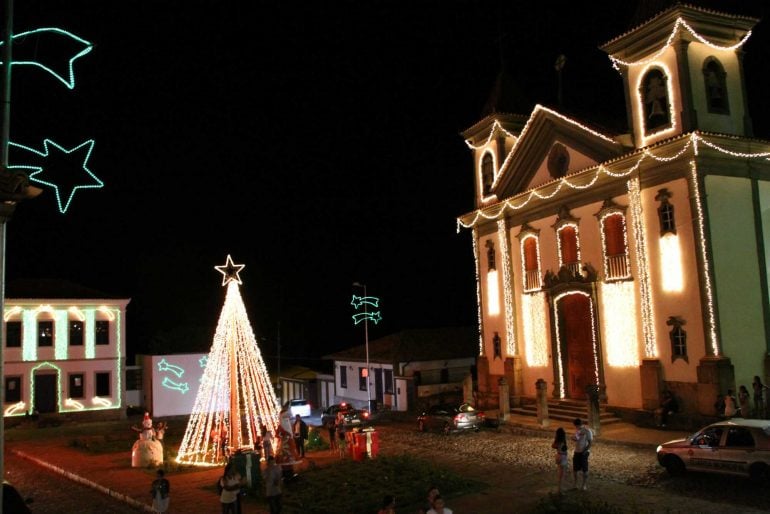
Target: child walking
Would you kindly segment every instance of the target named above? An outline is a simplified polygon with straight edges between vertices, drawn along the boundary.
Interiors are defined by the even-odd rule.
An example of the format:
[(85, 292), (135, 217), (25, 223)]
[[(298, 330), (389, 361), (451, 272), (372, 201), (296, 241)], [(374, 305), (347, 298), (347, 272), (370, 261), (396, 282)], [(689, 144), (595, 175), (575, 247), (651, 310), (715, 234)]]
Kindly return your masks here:
[(153, 500), (153, 511), (157, 513), (165, 513), (168, 511), (170, 496), (170, 482), (164, 477), (165, 473), (163, 469), (158, 469), (156, 474), (157, 478), (152, 483), (152, 488), (151, 493)]

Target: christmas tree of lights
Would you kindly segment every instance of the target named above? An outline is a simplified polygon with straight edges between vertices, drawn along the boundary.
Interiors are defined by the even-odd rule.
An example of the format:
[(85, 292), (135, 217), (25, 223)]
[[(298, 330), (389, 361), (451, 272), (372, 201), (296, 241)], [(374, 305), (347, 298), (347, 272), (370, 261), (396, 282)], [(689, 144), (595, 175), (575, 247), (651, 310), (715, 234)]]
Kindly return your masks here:
[(218, 466), (226, 462), (228, 455), (239, 450), (254, 450), (261, 425), (265, 425), (274, 436), (279, 420), (279, 406), (244, 306), (239, 287), (242, 283), (239, 274), (245, 265), (236, 265), (228, 254), (225, 266), (214, 266), (223, 276), (223, 286), (227, 287), (225, 302), (219, 319), (206, 366), (186, 431), (178, 452), (177, 462), (201, 466)]

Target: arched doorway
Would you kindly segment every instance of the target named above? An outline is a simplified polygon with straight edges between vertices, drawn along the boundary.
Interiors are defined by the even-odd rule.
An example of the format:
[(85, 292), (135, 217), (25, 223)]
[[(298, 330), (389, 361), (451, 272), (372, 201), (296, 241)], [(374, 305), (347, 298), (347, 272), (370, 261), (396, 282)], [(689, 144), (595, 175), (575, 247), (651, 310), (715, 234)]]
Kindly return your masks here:
[(592, 300), (590, 294), (580, 291), (573, 291), (557, 296), (555, 304), (558, 356), (560, 360), (558, 368), (562, 379), (563, 388), (561, 394), (573, 399), (582, 399), (586, 397), (586, 385), (598, 384), (598, 368), (597, 345)]

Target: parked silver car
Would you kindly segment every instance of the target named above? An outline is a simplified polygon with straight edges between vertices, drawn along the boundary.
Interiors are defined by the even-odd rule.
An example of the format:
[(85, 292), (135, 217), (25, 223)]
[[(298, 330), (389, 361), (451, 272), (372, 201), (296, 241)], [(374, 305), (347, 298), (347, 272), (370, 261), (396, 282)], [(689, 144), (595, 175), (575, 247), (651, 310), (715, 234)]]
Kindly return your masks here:
[(446, 434), (454, 431), (472, 429), (478, 431), (484, 423), (485, 417), (484, 412), (475, 410), (470, 404), (464, 403), (459, 404), (443, 404), (430, 407), (427, 411), (422, 413), (418, 418), (418, 431), (439, 430)]
[(759, 420), (735, 418), (706, 426), (691, 436), (667, 442), (657, 447), (657, 457), (659, 462), (670, 474), (677, 474), (687, 470), (694, 470), (747, 476), (757, 480), (765, 480), (770, 478), (770, 420)]

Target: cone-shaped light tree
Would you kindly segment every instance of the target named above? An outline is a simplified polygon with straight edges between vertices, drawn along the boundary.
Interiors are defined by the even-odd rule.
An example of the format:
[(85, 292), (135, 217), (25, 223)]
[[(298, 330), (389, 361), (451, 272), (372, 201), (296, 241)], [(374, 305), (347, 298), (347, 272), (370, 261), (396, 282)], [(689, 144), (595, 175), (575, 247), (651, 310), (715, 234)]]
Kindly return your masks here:
[(245, 309), (239, 288), (241, 281), (238, 273), (246, 266), (234, 264), (229, 254), (224, 266), (214, 266), (223, 276), (223, 286), (227, 287), (225, 302), (219, 319), (206, 366), (186, 431), (179, 449), (177, 462), (203, 466), (217, 466), (226, 462), (228, 455), (237, 450), (253, 450), (262, 424), (274, 434), (279, 422), (279, 406)]

